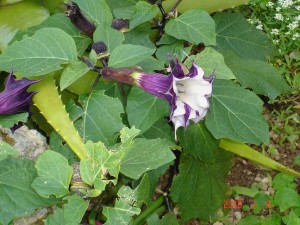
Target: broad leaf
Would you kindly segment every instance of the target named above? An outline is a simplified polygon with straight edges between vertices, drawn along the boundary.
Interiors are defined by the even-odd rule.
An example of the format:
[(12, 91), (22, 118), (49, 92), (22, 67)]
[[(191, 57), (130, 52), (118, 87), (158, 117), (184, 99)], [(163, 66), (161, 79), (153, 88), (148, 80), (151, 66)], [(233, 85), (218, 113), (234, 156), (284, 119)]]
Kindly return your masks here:
[(75, 43), (71, 36), (66, 33), (60, 29), (56, 28), (44, 28), (37, 31), (32, 37), (28, 37), (21, 40), (22, 41), (17, 41), (10, 45), (2, 55), (0, 55), (0, 68), (6, 71), (11, 71), (11, 65), (15, 66), (14, 67), (14, 72), (21, 72), (23, 76), (27, 76), (42, 75), (61, 69), (61, 65), (69, 62), (77, 60), (77, 53)]
[(165, 62), (165, 64), (169, 64), (168, 57), (169, 54), (174, 55), (180, 60), (178, 61), (183, 61), (186, 57), (186, 53), (187, 55), (190, 51), (192, 47), (193, 46), (186, 47), (185, 49), (184, 45), (184, 41), (179, 40), (169, 45), (163, 45), (158, 48), (155, 54), (158, 59)]
[(76, 195), (72, 195), (65, 198), (63, 199), (69, 201), (65, 204), (64, 204), (63, 208), (56, 208), (53, 215), (49, 215), (47, 219), (45, 221), (45, 225), (63, 225), (61, 224), (68, 225), (76, 225), (81, 224), (82, 218), (89, 205), (88, 202), (87, 202), (80, 197)]
[(18, 156), (20, 153), (14, 148), (10, 145), (5, 142), (1, 141), (0, 142), (0, 161), (4, 160), (5, 159), (10, 155), (14, 156)]
[(296, 207), (300, 207), (300, 197), (298, 193), (294, 189), (283, 187), (284, 188), (280, 188), (275, 194), (274, 198), (275, 202), (279, 205), (280, 211), (283, 212), (287, 210), (288, 208), (296, 206)]
[(132, 29), (141, 24), (150, 20), (156, 16), (159, 12), (159, 10), (157, 6), (156, 5), (152, 5), (146, 2), (140, 1), (136, 3), (135, 9), (136, 7), (135, 12), (132, 16), (129, 27)]
[(77, 3), (79, 6), (82, 12), (97, 25), (102, 24), (111, 24), (113, 18), (109, 8), (105, 0), (88, 0), (90, 1), (82, 0), (73, 0), (73, 2)]
[(219, 143), (219, 141), (215, 139), (212, 135), (207, 129), (204, 123), (200, 123), (196, 124), (192, 124), (190, 125), (185, 129), (182, 128), (178, 130), (178, 134), (179, 140), (183, 148), (185, 153), (189, 154), (200, 160), (202, 160), (206, 162), (213, 161), (216, 159), (216, 155), (218, 151)]
[(86, 64), (81, 61), (77, 61), (79, 62), (73, 62), (68, 65), (63, 72), (60, 81), (60, 90), (62, 91), (88, 72), (90, 69)]
[(216, 24), (217, 40), (217, 44), (218, 48), (223, 49), (230, 49), (240, 56), (244, 58), (250, 58), (255, 59), (264, 60), (268, 57), (271, 57), (274, 53), (274, 47), (270, 42), (267, 36), (262, 32), (249, 25), (249, 24), (241, 14), (227, 13), (217, 13), (214, 17)]
[(38, 195), (35, 191), (31, 186), (33, 180), (37, 177), (36, 170), (32, 161), (24, 159), (23, 160), (19, 159), (10, 158), (1, 161), (0, 166), (0, 224), (6, 225), (14, 218), (16, 218), (31, 214), (37, 208), (49, 206), (56, 203), (53, 199), (45, 199)]
[(121, 168), (120, 172), (125, 175), (129, 177), (134, 179), (138, 179), (142, 174), (146, 172), (157, 168), (174, 160), (175, 156), (170, 149), (171, 146), (175, 146), (170, 141), (162, 139), (156, 139), (150, 140), (144, 139), (138, 138), (140, 139), (135, 139), (134, 145), (130, 151), (122, 161)]
[(166, 215), (160, 220), (158, 216), (156, 215), (158, 214), (153, 214), (152, 216), (147, 219), (147, 224), (150, 225), (179, 225), (178, 221), (177, 220), (176, 215), (172, 213), (170, 213)]
[(164, 62), (163, 60), (159, 60), (151, 56), (151, 57), (148, 58), (137, 64), (137, 65), (141, 67), (143, 72), (147, 73), (148, 72), (153, 72), (155, 70), (163, 70), (165, 66), (164, 67)]
[(210, 102), (210, 111), (207, 116), (205, 122), (206, 126), (216, 139), (225, 138), (229, 138), (237, 141), (255, 144), (261, 144), (259, 143), (269, 144), (269, 136), (268, 125), (262, 115), (262, 108), (263, 102), (252, 92), (244, 89), (234, 82), (226, 80), (216, 80), (214, 83), (212, 96)]
[(133, 66), (147, 58), (151, 56), (155, 51), (155, 49), (150, 49), (143, 46), (138, 45), (124, 44), (126, 45), (121, 45), (116, 47), (111, 54), (109, 60), (109, 66), (119, 68), (124, 67), (128, 67)]
[(204, 11), (200, 10), (190, 10), (185, 12), (181, 15), (175, 19), (169, 21), (165, 27), (165, 31), (167, 34), (179, 39), (188, 41), (194, 44), (204, 43), (206, 45), (216, 45), (215, 25), (214, 21), (208, 13)]
[(124, 40), (124, 36), (123, 33), (114, 29), (109, 25), (104, 25), (106, 26), (98, 26), (93, 35), (94, 42), (99, 41), (103, 41), (106, 45), (109, 53), (111, 53), (117, 46), (121, 45)]
[(82, 135), (85, 140), (90, 140), (94, 142), (102, 141), (106, 146), (112, 145), (116, 142), (117, 136), (117, 132), (119, 132), (123, 126), (120, 114), (123, 113), (123, 108), (121, 103), (119, 99), (110, 97), (104, 94), (103, 91), (95, 90), (87, 97), (81, 97), (80, 100), (82, 103), (84, 111), (82, 125)]
[[(206, 47), (202, 52), (196, 55), (194, 55), (190, 57), (194, 62), (196, 64), (201, 67), (204, 71), (205, 76), (209, 76), (211, 74), (215, 71), (216, 78), (219, 79), (235, 79), (235, 76), (227, 65), (225, 64), (223, 55), (212, 48), (208, 47)], [(190, 60), (187, 60), (187, 63), (190, 64)]]
[(136, 29), (130, 31), (125, 33), (125, 39), (124, 44), (140, 45), (151, 49), (156, 49), (156, 47), (152, 41), (151, 41), (149, 36), (151, 31), (152, 30), (144, 30), (136, 28)]
[(18, 113), (20, 114), (16, 114), (1, 116), (0, 114), (0, 126), (3, 128), (10, 128), (12, 127), (19, 122), (26, 122), (28, 117), (28, 113)]
[(51, 195), (55, 195), (57, 198), (62, 197), (69, 193), (69, 185), (72, 177), (73, 171), (72, 167), (69, 166), (67, 159), (60, 154), (51, 150), (47, 150), (39, 156), (36, 162), (35, 166), (37, 170), (38, 176), (32, 184), (32, 187), (43, 197), (47, 198)]
[(127, 102), (127, 106), (128, 120), (130, 125), (133, 125), (139, 129), (142, 133), (146, 131), (159, 119), (164, 116), (167, 116), (169, 112), (169, 108), (168, 103), (164, 101), (138, 88), (133, 87), (130, 92)]
[(237, 79), (242, 86), (246, 88), (251, 88), (254, 92), (258, 94), (262, 94), (267, 96), (273, 101), (278, 96), (284, 92), (289, 91), (290, 89), (287, 83), (279, 71), (269, 64), (265, 62), (257, 60), (245, 59), (231, 55), (226, 57), (226, 63), (229, 67), (234, 73)]
[(174, 131), (172, 126), (168, 123), (168, 118), (161, 118), (155, 122), (148, 130), (141, 135), (141, 136), (146, 138), (149, 139), (161, 138), (171, 140), (169, 141), (174, 141), (175, 137)]
[(207, 162), (188, 156), (182, 156), (179, 168), (180, 173), (174, 179), (170, 192), (172, 199), (178, 204), (181, 217), (184, 221), (195, 218), (199, 218), (203, 222), (216, 218), (218, 209), (222, 207), (225, 196), (226, 184), (225, 179), (230, 167), (230, 155), (224, 151), (220, 150), (218, 152), (218, 156), (214, 162)]

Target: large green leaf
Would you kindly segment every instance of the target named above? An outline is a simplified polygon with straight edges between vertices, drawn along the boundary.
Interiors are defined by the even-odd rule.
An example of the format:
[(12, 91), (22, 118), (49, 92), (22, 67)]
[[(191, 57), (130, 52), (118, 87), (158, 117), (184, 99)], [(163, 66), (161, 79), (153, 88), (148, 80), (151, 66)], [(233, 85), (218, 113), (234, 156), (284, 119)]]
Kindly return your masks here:
[(71, 195), (63, 199), (69, 201), (65, 204), (64, 204), (63, 208), (56, 208), (53, 215), (48, 216), (48, 217), (45, 221), (45, 225), (76, 225), (81, 224), (82, 218), (89, 205), (88, 203), (79, 196), (75, 195)]
[(208, 45), (216, 45), (215, 23), (211, 17), (206, 11), (198, 10), (189, 10), (173, 20), (171, 20), (166, 24), (165, 31), (167, 34), (179, 39), (185, 40), (195, 44), (203, 43), (207, 46)]
[(136, 4), (135, 8), (135, 12), (132, 16), (129, 27), (132, 29), (141, 24), (150, 20), (156, 16), (158, 14), (159, 10), (157, 6), (156, 5), (152, 5), (146, 2), (140, 1)]
[(243, 88), (231, 81), (225, 80), (216, 80), (214, 83), (212, 96), (210, 102), (210, 111), (207, 116), (205, 122), (206, 126), (216, 139), (225, 138), (229, 138), (237, 141), (256, 144), (264, 143), (269, 144), (269, 136), (268, 125), (262, 115), (262, 108), (263, 102), (252, 92)]
[(120, 114), (123, 113), (123, 107), (119, 99), (110, 97), (104, 94), (104, 91), (100, 91), (96, 89), (87, 97), (81, 97), (80, 100), (82, 103), (84, 111), (83, 117), (82, 128), (82, 135), (85, 140), (90, 140), (94, 142), (102, 141), (106, 146), (113, 145), (116, 141), (118, 135), (117, 134), (123, 126)]
[(179, 175), (175, 177), (170, 192), (170, 194), (173, 200), (178, 204), (181, 217), (184, 221), (195, 218), (200, 218), (200, 220), (204, 222), (216, 218), (218, 209), (222, 207), (225, 195), (226, 186), (225, 179), (230, 167), (230, 159), (231, 155), (222, 150), (218, 150), (218, 155), (214, 162), (207, 162), (188, 156), (183, 155), (181, 158), (181, 162), (179, 166)]
[(20, 113), (16, 114), (1, 116), (0, 114), (0, 126), (3, 128), (10, 128), (12, 127), (19, 122), (26, 122), (28, 117), (28, 113)]
[(98, 41), (102, 41), (106, 44), (108, 51), (109, 52), (111, 53), (117, 46), (121, 45), (124, 40), (124, 36), (122, 32), (119, 31), (114, 29), (110, 26), (106, 25), (102, 26), (98, 26), (93, 35), (94, 42)]
[(151, 56), (155, 51), (155, 49), (150, 49), (143, 46), (137, 45), (125, 44), (116, 47), (111, 54), (111, 55), (109, 59), (109, 66), (119, 68), (124, 67), (128, 67), (133, 66), (147, 58)]
[(268, 57), (272, 56), (274, 52), (274, 48), (270, 42), (267, 36), (262, 32), (249, 25), (249, 24), (241, 14), (233, 13), (217, 13), (214, 17), (216, 24), (217, 40), (217, 44), (218, 48), (223, 49), (231, 49), (240, 56), (244, 58), (250, 58), (255, 59), (264, 60)]
[(122, 161), (121, 168), (120, 172), (129, 177), (134, 179), (138, 179), (142, 174), (146, 172), (157, 168), (174, 160), (175, 156), (170, 149), (171, 146), (175, 146), (170, 141), (163, 139), (155, 139), (149, 140), (140, 138), (135, 140), (134, 144), (131, 150)]
[(178, 223), (176, 215), (172, 213), (170, 213), (166, 215), (160, 220), (158, 216), (156, 215), (158, 214), (153, 214), (152, 216), (147, 219), (147, 224), (150, 225), (179, 225), (179, 223)]
[(84, 62), (80, 61), (76, 62), (71, 62), (65, 69), (62, 74), (60, 81), (60, 89), (61, 91), (68, 87), (77, 80), (88, 72), (90, 69)]
[(79, 6), (82, 12), (97, 25), (102, 24), (106, 24), (110, 25), (112, 21), (113, 18), (109, 8), (105, 0), (88, 0), (90, 1), (82, 0), (73, 0), (73, 2), (77, 3)]
[(68, 63), (68, 62), (77, 60), (77, 53), (75, 43), (71, 36), (66, 33), (60, 29), (56, 28), (44, 28), (37, 31), (32, 37), (28, 37), (20, 41), (17, 41), (10, 45), (2, 55), (0, 55), (0, 68), (6, 71), (10, 71), (12, 64), (16, 72), (21, 72), (23, 76), (28, 76), (41, 75), (45, 74), (61, 69), (61, 64)]
[[(210, 47), (206, 47), (202, 52), (196, 55), (191, 56), (190, 58), (194, 60), (194, 63), (200, 66), (204, 71), (205, 76), (209, 76), (211, 74), (215, 71), (216, 78), (219, 79), (235, 79), (235, 75), (232, 72), (227, 66), (224, 61), (224, 59), (223, 55), (212, 48)], [(186, 63), (191, 64), (189, 60)]]
[(133, 87), (128, 97), (127, 103), (127, 107), (128, 119), (130, 125), (133, 125), (139, 129), (142, 133), (146, 131), (159, 119), (164, 116), (167, 116), (169, 112), (169, 108), (168, 103), (164, 101), (138, 88)]
[(234, 73), (237, 79), (242, 86), (246, 88), (251, 88), (254, 92), (258, 94), (262, 94), (268, 96), (272, 101), (279, 95), (285, 92), (290, 90), (290, 88), (285, 80), (278, 70), (269, 64), (265, 62), (257, 60), (249, 59), (244, 59), (231, 55), (226, 57), (226, 63), (229, 67)]
[(15, 155), (15, 156), (19, 155), (19, 152), (10, 145), (5, 142), (1, 141), (0, 142), (0, 161), (4, 160), (5, 159), (10, 155)]
[(64, 196), (69, 193), (69, 185), (72, 177), (73, 171), (72, 167), (69, 166), (67, 159), (60, 154), (51, 150), (47, 150), (39, 156), (36, 162), (35, 166), (37, 170), (38, 176), (31, 185), (42, 197), (48, 198), (50, 195), (54, 195), (59, 198)]
[(131, 32), (127, 32), (123, 35), (125, 35), (125, 39), (124, 44), (140, 45), (151, 49), (156, 49), (156, 48), (155, 44), (151, 41), (149, 36), (151, 31), (152, 30), (144, 30), (136, 28), (136, 29), (129, 31)]
[(23, 160), (19, 159), (10, 158), (1, 161), (0, 166), (0, 224), (6, 225), (14, 218), (16, 218), (31, 214), (36, 209), (41, 207), (45, 207), (56, 203), (53, 199), (44, 199), (39, 195), (35, 191), (31, 186), (33, 180), (37, 177), (36, 170), (32, 161), (24, 159)]
[(173, 128), (168, 122), (168, 118), (161, 118), (155, 122), (148, 130), (141, 135), (141, 136), (146, 138), (149, 139), (161, 138), (171, 140), (169, 141), (174, 141), (175, 137), (174, 133)]
[(213, 161), (216, 159), (216, 155), (219, 145), (219, 141), (215, 139), (212, 135), (207, 129), (204, 123), (199, 123), (197, 124), (193, 124), (189, 125), (186, 129), (181, 128), (178, 130), (178, 134), (179, 140), (184, 150), (184, 152), (189, 154), (206, 162)]

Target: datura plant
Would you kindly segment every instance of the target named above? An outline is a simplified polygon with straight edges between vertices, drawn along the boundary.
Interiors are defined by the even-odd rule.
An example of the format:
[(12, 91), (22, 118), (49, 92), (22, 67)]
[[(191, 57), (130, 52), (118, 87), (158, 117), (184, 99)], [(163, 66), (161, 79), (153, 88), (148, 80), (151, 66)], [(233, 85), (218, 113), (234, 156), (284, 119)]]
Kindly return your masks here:
[[(247, 2), (230, 0), (196, 1), (82, 0), (67, 1), (44, 1), (42, 6), (35, 1), (5, 1), (0, 6), (0, 32), (8, 35), (0, 35), (0, 64), (2, 87), (0, 94), (0, 130), (22, 124), (38, 130), (46, 136), (50, 147), (35, 159), (26, 159), (26, 155), (21, 157), (16, 149), (3, 141), (0, 142), (0, 224), (6, 225), (18, 218), (28, 216), (37, 210), (51, 208), (43, 217), (44, 224), (104, 224), (109, 225), (124, 224), (184, 224), (191, 219), (197, 219), (204, 223), (218, 221), (218, 214), (230, 189), (225, 180), (234, 159), (232, 153), (259, 163), (263, 166), (296, 176), (300, 174), (272, 160), (249, 146), (269, 144), (269, 126), (262, 115), (264, 102), (259, 98), (272, 102), (280, 95), (291, 90), (278, 71), (268, 63), (274, 52), (274, 47), (265, 34), (249, 25), (241, 14), (226, 12), (210, 13)], [(159, 177), (165, 174), (165, 185), (158, 185)]]

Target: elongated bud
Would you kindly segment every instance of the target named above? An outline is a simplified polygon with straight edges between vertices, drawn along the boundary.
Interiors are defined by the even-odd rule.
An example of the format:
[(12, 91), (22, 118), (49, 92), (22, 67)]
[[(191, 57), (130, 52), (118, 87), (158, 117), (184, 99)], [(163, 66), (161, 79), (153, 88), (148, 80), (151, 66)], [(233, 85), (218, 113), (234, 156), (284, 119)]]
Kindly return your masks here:
[(104, 67), (102, 70), (102, 75), (105, 79), (114, 80), (123, 83), (131, 84), (131, 85), (135, 84), (135, 81), (132, 75), (137, 72), (139, 72), (139, 71), (133, 68), (118, 68)]
[(112, 24), (112, 28), (113, 28), (122, 32), (126, 32), (129, 31), (129, 22), (128, 20), (120, 19), (116, 19), (114, 20), (113, 20)]
[(67, 12), (66, 10), (67, 15), (70, 19), (73, 24), (74, 25), (83, 33), (91, 37), (92, 37), (94, 32), (96, 28), (95, 25), (85, 18), (85, 17), (81, 12), (80, 8), (79, 7), (76, 3), (72, 2), (70, 3), (72, 4), (65, 4), (67, 8)]

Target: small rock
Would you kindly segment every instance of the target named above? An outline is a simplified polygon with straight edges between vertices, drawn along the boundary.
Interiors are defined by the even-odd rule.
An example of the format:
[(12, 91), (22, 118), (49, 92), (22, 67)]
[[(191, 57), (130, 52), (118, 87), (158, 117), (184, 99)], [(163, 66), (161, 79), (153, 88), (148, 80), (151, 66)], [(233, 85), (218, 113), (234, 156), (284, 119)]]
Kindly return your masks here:
[(267, 177), (264, 178), (260, 181), (263, 183), (269, 183), (269, 181)]
[(214, 223), (212, 224), (214, 225), (223, 225), (223, 223), (218, 221)]
[(240, 212), (235, 212), (234, 214), (236, 219), (239, 220), (241, 220), (242, 216), (242, 213)]

